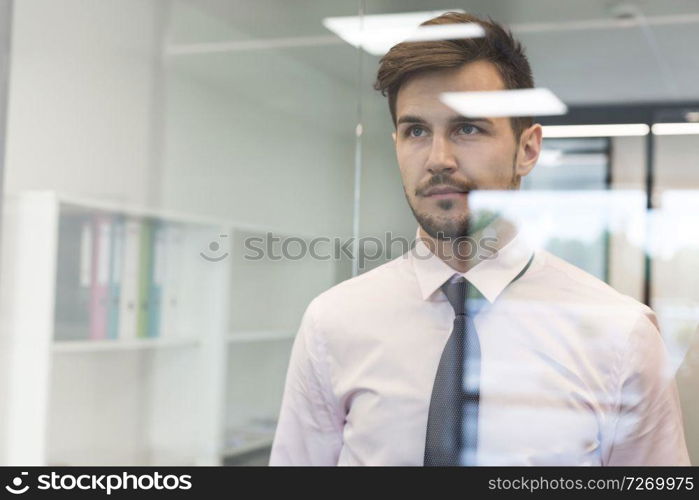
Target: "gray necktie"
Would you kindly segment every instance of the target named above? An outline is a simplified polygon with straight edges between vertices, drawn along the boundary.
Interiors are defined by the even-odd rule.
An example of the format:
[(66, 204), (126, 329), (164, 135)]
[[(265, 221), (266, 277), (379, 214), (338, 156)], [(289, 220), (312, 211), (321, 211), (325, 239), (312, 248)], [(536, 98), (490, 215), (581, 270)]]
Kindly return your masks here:
[[(462, 275), (457, 280), (447, 282), (441, 287), (454, 310), (455, 316), (452, 332), (444, 348), (434, 381), (427, 423), (424, 459), (424, 466), (454, 466), (475, 464), (477, 445), (480, 390), (480, 344), (474, 323), (474, 318), (486, 300)], [(534, 257), (533, 253), (528, 262), (508, 286), (521, 277), (529, 267)]]
[(455, 311), (455, 317), (452, 332), (443, 350), (433, 387), (427, 426), (424, 466), (445, 466), (468, 465), (469, 458), (475, 452), (477, 443), (477, 428), (479, 393), (478, 385), (480, 354), (480, 346), (473, 319), (482, 303), (483, 298), (476, 298), (476, 289), (471, 286), (464, 277), (460, 276), (455, 282), (447, 282), (441, 287)]

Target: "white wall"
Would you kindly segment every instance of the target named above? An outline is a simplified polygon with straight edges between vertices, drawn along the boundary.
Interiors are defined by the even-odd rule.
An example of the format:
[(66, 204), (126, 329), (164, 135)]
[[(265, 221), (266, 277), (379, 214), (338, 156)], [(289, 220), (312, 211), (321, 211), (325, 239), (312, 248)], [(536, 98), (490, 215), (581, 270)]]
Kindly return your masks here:
[(261, 102), (249, 99), (212, 82), (199, 81), (185, 74), (169, 72), (167, 82), (166, 127), (161, 183), (162, 206), (175, 210), (200, 213), (258, 225), (271, 226), (292, 233), (348, 236), (351, 230), (351, 211), (353, 168), (353, 141), (349, 131), (344, 139), (294, 115), (282, 113)]
[(23, 0), (14, 3), (9, 101), (5, 191), (9, 193), (30, 189), (50, 189), (97, 198), (146, 204), (148, 199), (150, 177), (151, 125), (155, 71), (154, 59), (159, 51), (160, 35), (156, 31), (162, 6), (160, 1), (138, 0), (101, 1), (85, 0)]
[[(7, 88), (7, 81), (9, 69), (9, 50), (11, 19), (11, 2), (7, 0), (1, 0), (0, 5), (0, 126), (0, 190), (3, 183), (4, 177), (3, 173), (5, 153)], [(7, 377), (0, 377), (0, 422), (5, 417), (7, 409), (7, 400), (3, 396), (9, 388)], [(7, 367), (9, 363), (9, 348), (4, 337), (0, 332), (0, 367)], [(6, 447), (5, 435), (0, 430), (0, 462), (2, 462), (2, 452)], [(1, 241), (4, 228), (0, 222), (0, 241)], [(0, 309), (0, 323), (3, 319), (3, 313)], [(4, 374), (0, 368), (0, 375)], [(4, 256), (0, 255), (0, 260)]]
[[(362, 238), (374, 237), (385, 243), (387, 231), (394, 238), (404, 238), (408, 243), (413, 241), (418, 224), (406, 200), (395, 152), (395, 147), (391, 134), (395, 130), (388, 107), (388, 99), (372, 88), (376, 78), (379, 62), (378, 58), (364, 54), (362, 63), (363, 73), (363, 80), (361, 92), (362, 103), (362, 122), (363, 126), (361, 164), (361, 198), (359, 216), (359, 233)], [(397, 243), (388, 249), (382, 242), (384, 253), (381, 258), (374, 260), (367, 260), (360, 272), (364, 272), (402, 254), (404, 250)], [(366, 252), (370, 255), (376, 251), (374, 245), (366, 244)]]
[[(163, 206), (173, 209), (203, 213), (258, 225), (270, 226), (296, 233), (348, 236), (351, 232), (356, 94), (354, 87), (313, 67), (304, 60), (304, 51), (315, 50), (329, 58), (352, 57), (352, 51), (342, 45), (316, 48), (249, 50), (190, 55), (170, 55), (166, 61), (162, 176), (160, 194)], [(185, 3), (175, 2), (171, 14), (170, 45), (205, 43), (217, 40), (254, 39), (257, 27), (228, 24)]]

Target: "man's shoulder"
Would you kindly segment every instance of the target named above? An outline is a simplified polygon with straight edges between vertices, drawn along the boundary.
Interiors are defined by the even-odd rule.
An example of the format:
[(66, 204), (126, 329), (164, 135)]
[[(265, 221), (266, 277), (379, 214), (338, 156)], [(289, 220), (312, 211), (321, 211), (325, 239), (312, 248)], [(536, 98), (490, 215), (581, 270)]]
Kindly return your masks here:
[(355, 276), (351, 277), (336, 284), (322, 292), (314, 299), (321, 302), (344, 302), (348, 299), (358, 297), (364, 297), (368, 300), (375, 291), (393, 287), (407, 277), (409, 262), (406, 261), (406, 256), (402, 255)]
[(356, 276), (347, 279), (336, 284), (317, 295), (309, 304), (309, 308), (318, 313), (322, 311), (332, 311), (336, 313), (354, 311), (374, 305), (380, 306), (384, 300), (415, 281), (407, 256), (404, 254)]
[(651, 321), (655, 322), (655, 314), (650, 307), (631, 296), (623, 293), (596, 276), (552, 253), (544, 250), (537, 250), (541, 257), (541, 263), (539, 269), (542, 273), (542, 286), (550, 287), (549, 292), (559, 300), (565, 300), (579, 305), (586, 308), (591, 307), (590, 311), (611, 309), (618, 314), (628, 315), (637, 319), (640, 315), (648, 317)]

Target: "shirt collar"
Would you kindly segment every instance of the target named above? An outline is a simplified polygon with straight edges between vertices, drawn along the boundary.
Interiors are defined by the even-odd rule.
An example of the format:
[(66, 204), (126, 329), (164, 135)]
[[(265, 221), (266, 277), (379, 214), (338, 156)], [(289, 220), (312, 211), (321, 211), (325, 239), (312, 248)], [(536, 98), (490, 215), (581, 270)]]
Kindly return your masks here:
[(501, 248), (493, 258), (481, 261), (475, 266), (464, 273), (458, 272), (437, 256), (433, 254), (421, 239), (418, 226), (416, 233), (416, 246), (409, 251), (409, 257), (418, 281), (423, 300), (428, 300), (442, 284), (456, 274), (463, 276), (492, 304), (505, 288), (525, 267), (531, 258), (533, 250), (528, 244), (525, 237), (518, 232), (506, 245)]

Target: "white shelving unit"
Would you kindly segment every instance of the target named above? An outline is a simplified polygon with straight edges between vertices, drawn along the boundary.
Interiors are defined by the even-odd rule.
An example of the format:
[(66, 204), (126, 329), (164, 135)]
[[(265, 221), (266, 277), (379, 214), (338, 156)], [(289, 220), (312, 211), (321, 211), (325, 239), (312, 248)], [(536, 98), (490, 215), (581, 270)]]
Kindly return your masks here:
[(196, 338), (168, 339), (145, 339), (114, 340), (94, 341), (95, 340), (77, 341), (55, 341), (51, 344), (53, 353), (70, 352), (98, 352), (126, 350), (161, 349), (184, 347), (195, 347), (200, 345), (200, 340)]
[(226, 338), (226, 341), (230, 343), (266, 342), (270, 342), (293, 339), (295, 337), (296, 331), (290, 330), (273, 330), (271, 331), (259, 331), (241, 332), (229, 334)]
[[(231, 257), (212, 263), (199, 255), (217, 235), (239, 236), (280, 232), (234, 222), (89, 200), (50, 192), (29, 192), (6, 199), (3, 217), (0, 347), (6, 361), (0, 368), (0, 396), (5, 403), (0, 408), (0, 463), (19, 465), (219, 465), (227, 457), (270, 447), (282, 392), (286, 363), (304, 306), (314, 295), (333, 284), (336, 277), (334, 263), (247, 261), (230, 246)], [(182, 261), (182, 290), (179, 332), (154, 338), (55, 340), (55, 324), (58, 233), (61, 215), (71, 210), (116, 214), (180, 224), (185, 230), (185, 257)], [(277, 302), (273, 314), (265, 313), (259, 303), (269, 297)]]
[[(226, 341), (226, 349), (224, 446), (223, 455), (229, 458), (270, 447), (283, 391), (283, 385), (290, 351), (304, 309), (314, 296), (333, 285), (337, 280), (335, 263), (331, 260), (317, 260), (307, 256), (296, 259), (280, 258), (283, 243), (279, 242), (262, 258), (255, 260), (247, 259), (234, 250), (231, 265), (230, 313)], [(232, 245), (234, 249), (248, 248), (242, 242), (247, 238), (259, 238), (267, 233), (266, 229), (236, 226), (233, 232)], [(308, 242), (312, 236), (270, 230), (277, 237), (291, 237)], [(289, 254), (296, 255), (297, 248), (289, 249)]]

